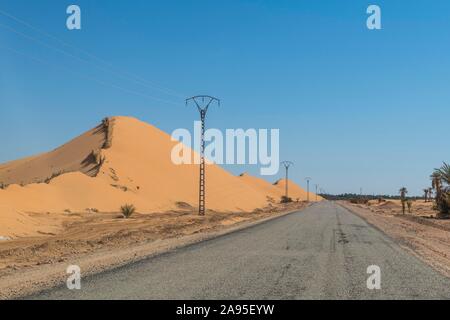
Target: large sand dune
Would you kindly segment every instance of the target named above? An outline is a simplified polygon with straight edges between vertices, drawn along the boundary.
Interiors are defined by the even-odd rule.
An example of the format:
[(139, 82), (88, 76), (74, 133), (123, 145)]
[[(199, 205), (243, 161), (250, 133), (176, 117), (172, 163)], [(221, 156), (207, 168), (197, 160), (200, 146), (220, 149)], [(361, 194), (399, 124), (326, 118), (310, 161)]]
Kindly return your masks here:
[[(133, 118), (125, 117), (114, 117), (61, 147), (48, 153), (0, 165), (0, 184), (5, 185), (0, 191), (0, 236), (32, 235), (36, 229), (34, 219), (26, 214), (41, 213), (83, 212), (89, 209), (95, 209), (101, 212), (116, 212), (121, 205), (128, 203), (134, 204), (141, 213), (163, 212), (175, 209), (182, 203), (196, 207), (198, 199), (198, 165), (174, 165), (170, 158), (172, 149), (175, 144), (169, 135), (150, 125)], [(278, 201), (282, 195), (281, 186), (274, 186), (261, 179), (249, 177), (235, 177), (217, 165), (207, 165), (207, 208), (218, 211), (248, 211), (267, 206), (270, 197)], [(291, 182), (292, 197), (305, 200), (305, 191)]]
[(101, 149), (104, 143), (105, 136), (104, 129), (101, 125), (78, 137), (66, 144), (50, 152), (0, 165), (0, 182), (7, 185), (16, 184), (26, 185), (27, 184), (44, 182), (53, 176), (68, 172), (78, 171), (92, 176), (96, 173), (94, 161), (90, 161), (90, 156), (92, 151)]

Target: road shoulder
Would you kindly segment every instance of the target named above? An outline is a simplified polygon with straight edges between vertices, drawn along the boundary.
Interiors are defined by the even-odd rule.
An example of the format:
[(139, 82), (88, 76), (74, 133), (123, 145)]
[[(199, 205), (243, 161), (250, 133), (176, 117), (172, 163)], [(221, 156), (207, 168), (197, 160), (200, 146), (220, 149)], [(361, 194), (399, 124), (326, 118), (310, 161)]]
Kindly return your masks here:
[(382, 214), (374, 212), (364, 206), (352, 204), (344, 201), (338, 201), (337, 204), (363, 219), (369, 224), (380, 231), (400, 245), (403, 248), (445, 276), (450, 278), (450, 231), (429, 224), (421, 223), (418, 220), (396, 214), (392, 215)]

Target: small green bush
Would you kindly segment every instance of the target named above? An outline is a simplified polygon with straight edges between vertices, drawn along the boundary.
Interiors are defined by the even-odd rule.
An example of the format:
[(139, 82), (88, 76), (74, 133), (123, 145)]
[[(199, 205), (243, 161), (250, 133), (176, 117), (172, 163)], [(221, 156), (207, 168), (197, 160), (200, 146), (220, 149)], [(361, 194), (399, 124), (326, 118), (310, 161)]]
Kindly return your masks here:
[(136, 207), (135, 209), (134, 205), (128, 204), (121, 206), (121, 212), (123, 215), (125, 219), (126, 219), (130, 218), (132, 214), (136, 211)]

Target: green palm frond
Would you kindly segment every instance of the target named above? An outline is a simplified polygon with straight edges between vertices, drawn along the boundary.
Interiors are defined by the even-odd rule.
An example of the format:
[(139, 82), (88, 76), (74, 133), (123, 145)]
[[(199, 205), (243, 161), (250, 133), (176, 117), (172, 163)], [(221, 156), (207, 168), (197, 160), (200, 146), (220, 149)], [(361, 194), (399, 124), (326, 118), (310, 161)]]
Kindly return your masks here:
[(450, 184), (450, 165), (444, 162), (442, 167), (438, 169), (436, 169), (436, 171), (439, 175), (442, 181), (443, 181), (447, 184)]

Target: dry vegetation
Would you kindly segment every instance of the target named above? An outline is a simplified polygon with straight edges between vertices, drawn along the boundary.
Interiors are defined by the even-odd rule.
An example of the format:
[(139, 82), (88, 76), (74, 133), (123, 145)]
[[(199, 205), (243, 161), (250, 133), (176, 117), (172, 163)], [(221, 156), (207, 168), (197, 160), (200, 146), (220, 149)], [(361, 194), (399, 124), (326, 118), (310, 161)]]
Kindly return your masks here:
[(109, 118), (105, 118), (102, 120), (102, 124), (103, 130), (105, 134), (105, 141), (103, 147), (103, 149), (108, 149), (112, 147), (113, 131), (113, 119)]
[(136, 208), (133, 206), (135, 205), (127, 204), (122, 206), (121, 207), (121, 212), (124, 218), (126, 219), (130, 218), (133, 214), (134, 212), (135, 214)]

